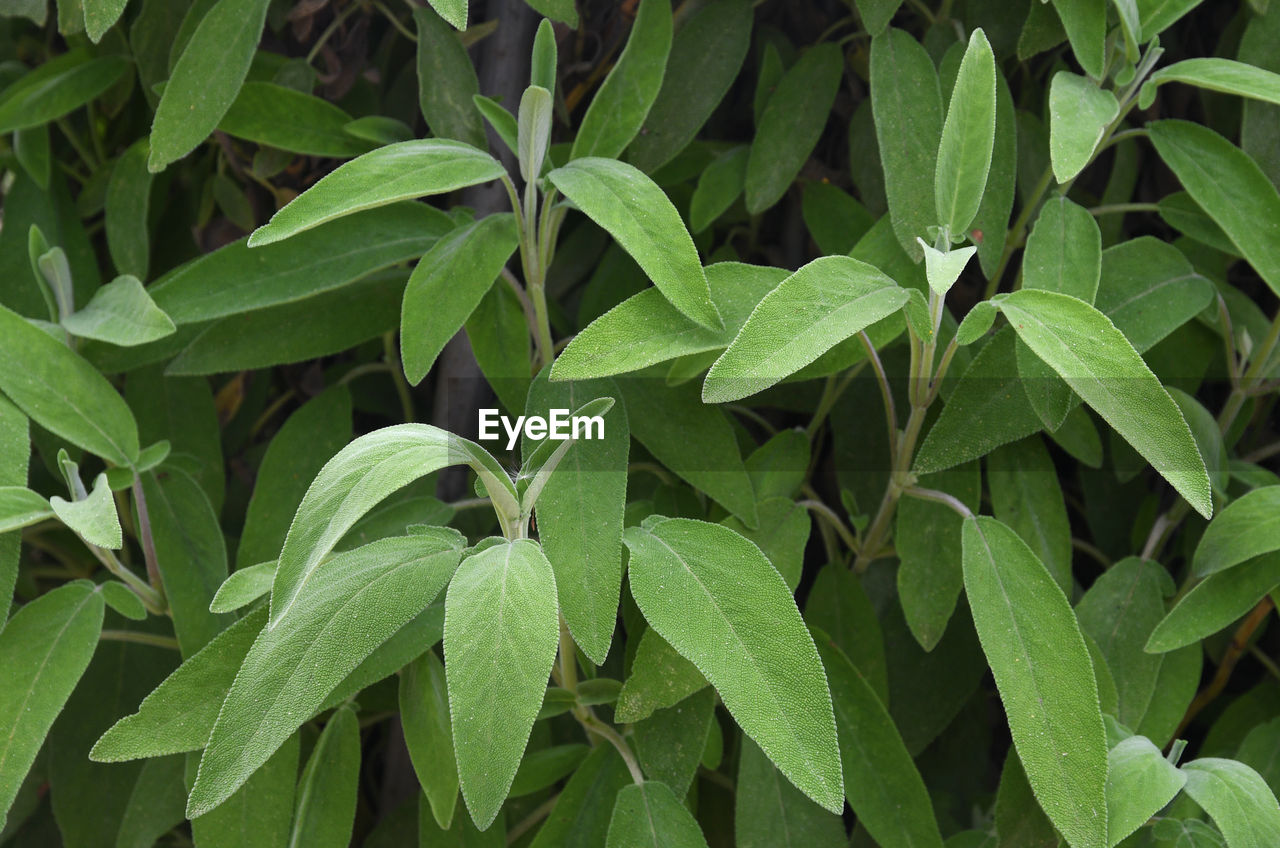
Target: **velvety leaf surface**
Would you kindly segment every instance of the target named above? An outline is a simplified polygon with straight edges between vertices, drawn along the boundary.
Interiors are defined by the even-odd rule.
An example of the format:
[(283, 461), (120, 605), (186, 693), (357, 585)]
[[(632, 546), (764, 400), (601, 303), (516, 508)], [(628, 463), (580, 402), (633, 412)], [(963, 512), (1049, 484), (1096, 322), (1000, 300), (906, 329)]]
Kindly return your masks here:
[[(1107, 126), (1117, 117), (1119, 105), (1113, 93), (1101, 89), (1089, 79), (1064, 71), (1059, 71), (1052, 79), (1049, 97), (1050, 131), (1050, 150), (1053, 173), (1059, 184), (1076, 177), (1090, 160)], [(1096, 0), (1067, 0), (1083, 5)]]
[(632, 784), (619, 791), (610, 824), (606, 844), (607, 848), (706, 848), (707, 843), (697, 822), (687, 808), (683, 806), (669, 787), (658, 781), (647, 781), (641, 784)]
[(1108, 816), (1108, 845), (1115, 845), (1135, 831), (1168, 804), (1187, 782), (1187, 775), (1167, 760), (1151, 741), (1141, 736), (1133, 736), (1113, 747), (1108, 755), (1107, 798)]
[(355, 710), (345, 705), (330, 717), (312, 751), (298, 781), (293, 822), (289, 843), (290, 848), (341, 848), (350, 844), (356, 809), (361, 756), (359, 723)]
[(1254, 559), (1223, 572), (1212, 574), (1192, 588), (1154, 629), (1144, 649), (1151, 652), (1167, 652), (1202, 639), (1226, 627), (1245, 613), (1280, 583), (1280, 554), (1271, 553)]
[(972, 33), (959, 68), (942, 131), (935, 174), (935, 190), (938, 224), (951, 234), (957, 236), (964, 234), (978, 212), (991, 165), (996, 123), (996, 74), (994, 54), (983, 30), (979, 28)]
[(1232, 848), (1255, 848), (1276, 844), (1280, 837), (1280, 806), (1260, 775), (1244, 764), (1231, 760), (1204, 757), (1180, 767), (1186, 778), (1185, 792), (1208, 812)]
[(1209, 524), (1195, 551), (1194, 568), (1196, 575), (1202, 577), (1230, 568), (1255, 557), (1280, 549), (1280, 486), (1269, 486), (1251, 491), (1231, 503)]
[(454, 750), (444, 665), (433, 651), (429, 650), (402, 671), (399, 688), (399, 705), (406, 746), (434, 818), (439, 826), (445, 829), (450, 827), (458, 799), (458, 775)]

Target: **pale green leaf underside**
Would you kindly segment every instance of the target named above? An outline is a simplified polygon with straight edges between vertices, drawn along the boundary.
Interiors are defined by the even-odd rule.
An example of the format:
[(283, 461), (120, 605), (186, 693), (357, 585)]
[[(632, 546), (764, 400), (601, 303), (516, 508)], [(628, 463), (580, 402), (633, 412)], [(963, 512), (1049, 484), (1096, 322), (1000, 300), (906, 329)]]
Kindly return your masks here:
[(1230, 848), (1269, 848), (1280, 843), (1280, 806), (1268, 785), (1256, 771), (1240, 762), (1225, 759), (1201, 758), (1182, 766), (1181, 770), (1186, 776), (1185, 791), (1193, 800), (1207, 811), (1226, 839)]
[(996, 71), (994, 54), (983, 30), (979, 27), (971, 35), (956, 78), (942, 132), (937, 158), (934, 189), (939, 226), (953, 236), (963, 235), (975, 217), (982, 200), (991, 164), (996, 121)]
[(1049, 93), (1050, 154), (1053, 173), (1058, 183), (1063, 183), (1075, 177), (1090, 160), (1106, 128), (1115, 118), (1119, 110), (1119, 105), (1113, 93), (1101, 89), (1089, 79), (1064, 71), (1059, 71), (1052, 80)]

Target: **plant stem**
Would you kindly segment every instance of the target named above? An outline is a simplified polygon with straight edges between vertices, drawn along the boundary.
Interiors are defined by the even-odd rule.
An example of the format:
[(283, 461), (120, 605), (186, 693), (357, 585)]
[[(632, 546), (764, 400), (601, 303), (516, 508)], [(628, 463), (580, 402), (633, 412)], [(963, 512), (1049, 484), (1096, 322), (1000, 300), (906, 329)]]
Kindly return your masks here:
[(132, 490), (138, 515), (138, 532), (149, 581), (162, 603), (165, 597), (162, 577), (158, 567), (158, 561), (145, 493), (139, 478), (135, 472)]
[(100, 632), (100, 638), (104, 640), (136, 643), (175, 650), (180, 650), (179, 644), (176, 638), (158, 634), (136, 631), (105, 629)]
[(306, 56), (306, 61), (308, 65), (312, 64), (325, 45), (336, 32), (347, 18), (361, 7), (361, 2), (351, 2), (342, 12), (338, 13), (328, 27), (323, 31)]
[(611, 727), (588, 712), (581, 722), (588, 731), (597, 735), (611, 743), (618, 751), (626, 764), (634, 782), (638, 784), (645, 783), (643, 773), (635, 757), (624, 739)]
[(867, 356), (875, 374), (881, 395), (885, 414), (890, 456), (896, 456), (897, 450), (897, 414), (891, 388), (882, 361), (870, 339), (864, 331), (859, 333), (860, 340), (867, 352)]
[(1180, 737), (1193, 719), (1223, 691), (1235, 666), (1247, 648), (1249, 640), (1260, 625), (1264, 622), (1275, 605), (1267, 595), (1251, 611), (1237, 629), (1210, 684), (1194, 698), (1174, 735), (1175, 739)]
[(964, 503), (954, 496), (942, 491), (912, 486), (904, 489), (904, 494), (920, 499), (940, 503), (947, 506), (964, 518), (973, 518), (973, 513)]
[(1088, 210), (1094, 217), (1110, 214), (1124, 214), (1132, 212), (1158, 212), (1158, 204), (1152, 203), (1133, 202), (1135, 203), (1122, 203), (1108, 204), (1092, 207)]
[(812, 499), (808, 499), (797, 502), (821, 518), (823, 522), (835, 531), (850, 550), (857, 552), (860, 546), (853, 534), (847, 527), (834, 510), (821, 501)]

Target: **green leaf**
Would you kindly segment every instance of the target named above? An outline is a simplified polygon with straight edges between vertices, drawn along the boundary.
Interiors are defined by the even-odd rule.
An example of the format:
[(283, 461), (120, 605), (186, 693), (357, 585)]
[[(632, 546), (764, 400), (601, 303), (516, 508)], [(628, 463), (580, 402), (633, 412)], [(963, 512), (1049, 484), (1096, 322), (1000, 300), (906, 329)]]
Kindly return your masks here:
[(1224, 571), (1212, 574), (1192, 588), (1155, 627), (1145, 647), (1150, 653), (1164, 653), (1198, 641), (1227, 627), (1246, 613), (1280, 583), (1280, 554), (1271, 553)]
[(1108, 845), (1114, 846), (1134, 832), (1168, 804), (1187, 782), (1187, 776), (1164, 757), (1159, 749), (1146, 737), (1132, 736), (1113, 747), (1108, 755), (1108, 771), (1106, 793), (1108, 816)]
[(517, 118), (496, 100), (478, 94), (473, 97), (473, 101), (477, 109), (511, 152), (515, 154), (518, 150), (518, 127)]
[(554, 106), (552, 96), (548, 90), (537, 86), (531, 86), (525, 90), (520, 103), (516, 146), (521, 174), (526, 183), (535, 181), (540, 177), (549, 147)]
[(1059, 848), (1062, 843), (1056, 830), (1036, 800), (1016, 751), (1011, 747), (1006, 755), (996, 796), (994, 812), (997, 843), (992, 848)]
[(103, 36), (119, 19), (129, 0), (82, 0), (85, 28), (92, 42), (96, 44), (100, 42)]
[(790, 589), (794, 592), (802, 576), (804, 553), (811, 531), (811, 520), (807, 510), (788, 497), (773, 497), (760, 500), (757, 506), (758, 527), (750, 528), (736, 516), (728, 516), (721, 523), (748, 539), (757, 545), (782, 576)]
[(843, 824), (838, 816), (818, 806), (783, 779), (778, 771), (760, 749), (748, 739), (744, 739), (740, 755), (735, 802), (734, 827), (737, 848), (771, 848), (782, 845), (810, 846), (814, 848), (844, 848), (848, 843)]
[(0, 306), (0, 390), (34, 421), (54, 433), (118, 466), (130, 466), (139, 454), (137, 426), (128, 407), (113, 387), (86, 361), (67, 347), (7, 308)]
[(545, 19), (539, 24), (534, 38), (530, 64), (530, 84), (552, 92), (557, 90), (558, 49), (553, 23)]
[(1280, 843), (1280, 806), (1268, 786), (1258, 773), (1244, 764), (1231, 760), (1212, 758), (1201, 758), (1181, 766), (1186, 778), (1185, 792), (1208, 812), (1231, 848), (1261, 848)]
[[(1050, 155), (1054, 177), (1061, 184), (1074, 178), (1089, 162), (1106, 129), (1118, 115), (1119, 105), (1113, 93), (1101, 89), (1089, 79), (1064, 71), (1054, 74), (1049, 93)], [(1104, 0), (1096, 0), (1100, 6)]]
[(53, 517), (54, 513), (48, 499), (31, 490), (21, 486), (2, 486), (0, 490), (0, 533), (16, 530)]
[(550, 813), (529, 848), (593, 848), (604, 844), (618, 791), (632, 782), (626, 765), (612, 745), (600, 744), (593, 749), (566, 784)]
[(142, 766), (121, 820), (116, 842), (117, 848), (142, 848), (154, 845), (160, 838), (185, 820), (184, 812), (186, 789), (184, 783), (185, 757), (171, 756), (147, 761)]
[(756, 525), (756, 500), (730, 423), (723, 410), (701, 403), (696, 384), (691, 383), (670, 387), (649, 377), (619, 383), (625, 399), (629, 426), (636, 439), (668, 469), (716, 501), (750, 525)]
[(412, 130), (405, 124), (397, 119), (384, 116), (371, 115), (352, 120), (343, 127), (344, 131), (350, 135), (377, 145), (382, 145), (412, 140), (415, 136)]
[(864, 676), (824, 634), (818, 634), (817, 645), (830, 682), (839, 736), (846, 795), (859, 821), (876, 841), (887, 848), (937, 848), (942, 842), (924, 783), (892, 719)]
[(1117, 563), (1097, 579), (1076, 605), (1076, 614), (1083, 632), (1094, 638), (1116, 684), (1118, 707), (1114, 714), (1120, 723), (1137, 728), (1156, 697), (1157, 684), (1163, 662), (1162, 657), (1144, 652), (1142, 648), (1165, 612), (1164, 597), (1168, 589), (1169, 577), (1162, 567), (1152, 561), (1129, 557)]
[(691, 142), (723, 98), (738, 75), (750, 46), (753, 21), (752, 7), (741, 0), (714, 0), (696, 9), (685, 19), (673, 38), (662, 86), (650, 110), (643, 130), (630, 146), (630, 161), (646, 173), (653, 173), (669, 162)]
[(886, 28), (901, 4), (902, 0), (855, 0), (857, 11), (867, 32), (874, 36), (880, 35)]
[(8, 622), (0, 636), (0, 673), (6, 684), (0, 691), (0, 726), (8, 728), (0, 741), (0, 823), (6, 818), (22, 782), (40, 750), (51, 727), (90, 662), (96, 648), (104, 612), (104, 598), (89, 581), (75, 581), (51, 591), (22, 607)]
[(624, 787), (618, 792), (607, 836), (606, 848), (706, 848), (707, 843), (696, 820), (668, 786), (655, 780)]
[(341, 707), (329, 718), (298, 780), (292, 830), (289, 842), (290, 848), (341, 848), (350, 844), (356, 809), (361, 758), (360, 722), (351, 706)]
[(965, 585), (976, 628), (1003, 702), (1015, 746), (1037, 798), (1057, 828), (1078, 848), (1107, 845), (1107, 814), (1104, 795), (1107, 770), (1105, 735), (1092, 666), (1080, 629), (1063, 592), (1026, 544), (1009, 528), (992, 518), (966, 518), (963, 535)]
[(350, 390), (344, 386), (335, 386), (307, 402), (286, 418), (272, 439), (260, 463), (253, 492), (247, 507), (236, 556), (236, 565), (239, 570), (278, 557), (294, 515), (309, 486), (328, 460), (348, 443), (352, 436), (352, 400)]
[(126, 618), (135, 621), (143, 621), (147, 616), (147, 611), (139, 597), (122, 583), (115, 581), (107, 581), (100, 585), (104, 600), (113, 610)]
[(1059, 194), (1046, 201), (1028, 239), (1023, 265), (1023, 288), (1048, 290), (1073, 296), (1088, 303), (1094, 302), (1099, 286), (1102, 257), (1101, 234), (1093, 214)]
[(696, 234), (702, 232), (726, 212), (743, 192), (750, 149), (749, 145), (739, 145), (724, 152), (702, 171), (690, 202), (689, 217), (691, 231)]
[(457, 30), (462, 31), (467, 28), (468, 8), (468, 0), (430, 0), (431, 6), (438, 14)]
[(545, 17), (568, 24), (573, 29), (577, 29), (579, 22), (578, 16), (575, 6), (575, 0), (526, 0), (527, 4), (537, 12)]
[(806, 602), (805, 618), (810, 628), (820, 628), (854, 665), (882, 703), (889, 702), (884, 636), (874, 608), (859, 577), (839, 563), (830, 563), (820, 570)]
[(630, 527), (623, 536), (631, 555), (629, 570), (631, 591), (650, 625), (701, 671), (718, 690), (727, 709), (795, 786), (833, 813), (843, 808), (843, 788), (830, 698), (819, 658), (785, 582), (754, 545), (724, 526), (677, 518), (656, 521), (647, 528)]
[(432, 426), (412, 423), (383, 428), (356, 439), (325, 464), (310, 486), (297, 511), (281, 551), (272, 592), (272, 628), (278, 626), (329, 553), (356, 521), (390, 494), (433, 471), (456, 464), (469, 464), (480, 476), (501, 515), (514, 516), (518, 511), (514, 490), (505, 472), (487, 452), (473, 443)]
[(1100, 415), (1146, 459), (1202, 516), (1211, 517), (1213, 509), (1207, 472), (1190, 431), (1178, 407), (1126, 339), (1104, 315), (1080, 299), (1054, 292), (1025, 290), (1010, 294), (999, 305), (1023, 342), (1047, 363)]
[(37, 69), (26, 74), (0, 92), (0, 134), (36, 127), (63, 117), (97, 98), (117, 83), (130, 67), (128, 59), (122, 56), (106, 56), (92, 59), (87, 49), (75, 49), (43, 64)]
[(337, 158), (350, 158), (367, 152), (371, 145), (347, 130), (353, 118), (343, 110), (324, 99), (276, 83), (252, 81), (245, 83), (218, 125), (220, 131), (244, 140), (298, 154)]
[(418, 263), (405, 290), (401, 321), (401, 350), (405, 373), (411, 384), (415, 385), (422, 380), (447, 342), (461, 328), (495, 280), (517, 247), (517, 236), (514, 216), (505, 213), (486, 217), (475, 223), (457, 229), (440, 240)]
[(1244, 257), (1274, 292), (1280, 294), (1280, 245), (1257, 226), (1257, 221), (1274, 220), (1280, 213), (1280, 194), (1254, 161), (1245, 153), (1209, 128), (1184, 121), (1168, 120), (1153, 123), (1149, 126), (1152, 141), (1163, 160), (1173, 171), (1191, 196), (1222, 229)]
[(1032, 437), (999, 448), (990, 454), (987, 469), (993, 512), (996, 518), (1011, 528), (1024, 540), (1053, 576), (1064, 592), (1070, 591), (1072, 557), (1071, 532), (1064, 498), (1053, 462), (1040, 437)]
[[(560, 610), (576, 642), (593, 662), (602, 664), (609, 652), (616, 624), (622, 575), (622, 537), (626, 495), (630, 431), (624, 406), (610, 409), (602, 439), (578, 440), (550, 475), (536, 501), (536, 517), (540, 541), (555, 573)], [(531, 385), (525, 414), (547, 416), (552, 408), (575, 410), (592, 397), (620, 397), (617, 386), (609, 380), (549, 383), (544, 372)]]
[(908, 292), (873, 266), (848, 257), (830, 256), (812, 261), (783, 281), (760, 302), (729, 347), (709, 371), (702, 392), (705, 403), (722, 403), (749, 396), (773, 385), (817, 359), (830, 348), (900, 309), (908, 299)]
[(1112, 246), (1102, 253), (1101, 277), (1095, 304), (1121, 331), (1139, 353), (1144, 353), (1203, 310), (1214, 298), (1214, 289), (1209, 280), (1197, 273), (1188, 259), (1176, 247), (1147, 235)]
[(1083, 69), (1093, 78), (1100, 79), (1105, 76), (1107, 19), (1107, 0), (1052, 0), (1053, 6), (1061, 20), (1074, 54)]
[(151, 132), (151, 148), (148, 166), (153, 173), (162, 171), (170, 164), (186, 156), (212, 133), (234, 102), (247, 75), (266, 20), (268, 0), (218, 0), (199, 21), (172, 70), (156, 110)]
[(891, 28), (872, 39), (870, 66), (871, 98), (875, 127), (884, 173), (885, 187), (894, 233), (905, 251), (918, 262), (922, 254), (915, 239), (926, 235), (929, 227), (937, 224), (934, 182), (937, 156), (943, 128), (943, 107), (940, 87), (932, 59), (915, 38), (902, 30)]
[(1194, 574), (1203, 577), (1233, 567), (1254, 557), (1280, 549), (1280, 486), (1271, 486), (1252, 490), (1227, 506), (1207, 527), (1196, 549), (1194, 559)]
[(158, 472), (142, 475), (142, 486), (150, 519), (158, 566), (174, 625), (174, 630), (184, 657), (192, 656), (231, 622), (228, 617), (211, 614), (211, 603), (227, 574), (227, 552), (217, 513), (196, 481), (180, 469), (167, 467)]
[(939, 225), (953, 237), (962, 236), (968, 229), (977, 213), (982, 200), (992, 160), (996, 118), (996, 75), (994, 54), (983, 30), (979, 27), (971, 33), (953, 88), (937, 154), (934, 191)]
[(672, 17), (670, 0), (642, 0), (626, 46), (595, 95), (583, 118), (569, 158), (592, 157), (617, 158), (640, 131), (661, 89), (672, 44)]
[[(420, 109), (434, 136), (443, 139), (453, 139), (483, 150), (487, 145), (483, 124), (473, 104), (473, 97), (479, 93), (479, 84), (475, 70), (459, 36), (433, 8), (417, 7), (412, 11), (418, 37), (416, 66), (418, 81)], [(465, 0), (460, 14), (454, 12), (448, 23), (461, 30), (466, 26)]]
[(77, 337), (94, 339), (121, 346), (133, 346), (147, 343), (173, 334), (176, 330), (175, 324), (164, 311), (158, 308), (139, 280), (135, 276), (124, 275), (98, 289), (84, 308), (62, 319), (61, 324), (69, 332)]
[(419, 257), (453, 229), (453, 222), (443, 214), (424, 205), (403, 203), (384, 208), (358, 213), (281, 243), (251, 249), (243, 239), (178, 267), (161, 278), (148, 290), (157, 303), (177, 324), (188, 324), (301, 301), (316, 294), (339, 289), (384, 268)]
[[(662, 782), (674, 792), (678, 798), (684, 798), (689, 792), (712, 728), (717, 699), (713, 690), (707, 687), (671, 707), (662, 709), (635, 725), (632, 733), (637, 760), (648, 779)], [(582, 691), (587, 682), (579, 683), (579, 702), (583, 700)], [(798, 795), (799, 791), (788, 785), (788, 789)]]
[(1182, 82), (1207, 90), (1229, 94), (1280, 105), (1280, 74), (1244, 62), (1214, 57), (1200, 57), (1180, 61), (1155, 71), (1143, 85), (1139, 101), (1139, 109), (1149, 108), (1154, 101), (1157, 86), (1169, 82)]
[(547, 179), (586, 215), (610, 233), (636, 261), (668, 300), (685, 315), (700, 325), (714, 329), (722, 326), (721, 318), (710, 296), (709, 287), (694, 245), (676, 209), (659, 187), (642, 172), (632, 166), (612, 160), (590, 157), (576, 160), (549, 173)]
[(368, 655), (422, 611), (439, 593), (457, 565), (459, 551), (423, 537), (413, 536), (383, 540), (333, 557), (318, 568), (316, 581), (299, 588), (291, 615), (263, 630), (246, 656), (225, 699), (202, 756), (199, 773), (188, 800), (188, 816), (193, 818), (212, 810), (233, 794), (323, 703), (327, 694)]
[(784, 74), (770, 97), (758, 122), (745, 175), (746, 208), (750, 214), (760, 214), (778, 202), (798, 175), (814, 149), (825, 126), (841, 80), (843, 65), (842, 53), (834, 43), (826, 42), (812, 47)]
[(231, 612), (245, 607), (265, 595), (270, 591), (274, 576), (276, 563), (272, 561), (238, 569), (227, 577), (218, 589), (209, 605), (210, 611), (216, 613)]
[(49, 125), (14, 131), (13, 139), (13, 151), (19, 162), (34, 182), (44, 191), (48, 191), (52, 174), (52, 161)]
[(592, 750), (591, 746), (579, 743), (569, 743), (527, 753), (513, 782), (509, 797), (514, 798), (530, 794), (546, 788), (575, 773)]
[(429, 650), (404, 669), (400, 677), (398, 701), (405, 740), (415, 772), (428, 800), (434, 820), (443, 830), (450, 827), (456, 807), (459, 784), (453, 741), (444, 666), (433, 651)]
[(615, 717), (621, 723), (634, 723), (642, 721), (658, 710), (672, 707), (709, 684), (697, 667), (683, 657), (653, 629), (646, 628), (640, 638), (632, 663), (630, 676), (626, 680), (615, 703)]
[(267, 612), (265, 604), (226, 628), (197, 653), (187, 659), (142, 701), (137, 712), (121, 719), (103, 734), (88, 755), (94, 762), (115, 762), (163, 756), (202, 749), (206, 743), (226, 695), (240, 669), (242, 662), (266, 622)]
[(119, 550), (123, 545), (123, 536), (113, 497), (105, 473), (100, 473), (95, 480), (92, 491), (85, 497), (70, 501), (57, 496), (50, 498), (49, 503), (60, 521), (88, 543), (97, 547)]
[(149, 142), (143, 139), (130, 146), (116, 161), (112, 168), (106, 190), (104, 219), (108, 247), (113, 263), (120, 274), (148, 279), (150, 246), (149, 219), (153, 177), (147, 169)]
[[(216, 809), (191, 819), (192, 840), (200, 845), (226, 845), (230, 848), (243, 848), (259, 844), (282, 846), (288, 841), (293, 813), (300, 747), (299, 734), (295, 733), (223, 804)], [(197, 757), (188, 757), (186, 774), (189, 785), (194, 776)]]
[(444, 647), (452, 728), (462, 794), (476, 826), (486, 830), (497, 815), (507, 795), (525, 749), (534, 720), (540, 708), (559, 639), (555, 576), (538, 543), (526, 540), (498, 544), (465, 560), (450, 584), (447, 596)]
[(722, 329), (706, 329), (683, 315), (655, 289), (647, 289), (629, 298), (594, 321), (573, 338), (554, 363), (551, 376), (554, 381), (602, 377), (637, 370), (682, 356), (724, 349), (729, 345), (762, 298), (789, 275), (785, 270), (733, 262), (711, 264), (706, 270), (711, 296), (724, 322)]
[[(945, 296), (957, 280), (976, 251), (976, 247), (972, 246), (941, 252), (920, 239), (916, 240), (923, 252), (926, 269), (926, 278), (931, 289), (940, 296)], [(931, 325), (927, 327), (931, 337), (933, 329)]]
[(509, 285), (495, 285), (490, 288), (466, 323), (466, 334), (477, 362), (485, 378), (508, 410), (521, 409), (527, 393), (533, 371), (529, 325), (521, 302)]
[(484, 152), (464, 143), (445, 139), (426, 139), (387, 145), (348, 162), (326, 176), (274, 215), (270, 222), (254, 232), (247, 242), (249, 247), (258, 247), (277, 242), (349, 214), (423, 196), (446, 193), (460, 188), (492, 181), (506, 175), (501, 164)]
[(802, 214), (806, 226), (822, 254), (849, 254), (875, 223), (875, 218), (865, 206), (845, 191), (828, 182), (804, 182), (802, 201)]

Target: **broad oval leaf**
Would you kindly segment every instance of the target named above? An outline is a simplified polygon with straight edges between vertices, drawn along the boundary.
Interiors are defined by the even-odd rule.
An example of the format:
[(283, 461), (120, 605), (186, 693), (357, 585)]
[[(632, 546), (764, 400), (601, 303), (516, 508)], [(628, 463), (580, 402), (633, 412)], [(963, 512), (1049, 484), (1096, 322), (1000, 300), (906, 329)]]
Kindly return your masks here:
[(1102, 253), (1101, 233), (1093, 214), (1058, 193), (1046, 201), (1028, 238), (1023, 263), (1023, 288), (1047, 290), (1071, 295), (1090, 304), (1095, 300), (1101, 275)]
[(487, 452), (475, 444), (433, 426), (411, 423), (383, 428), (356, 439), (325, 464), (303, 497), (280, 554), (272, 591), (271, 628), (279, 624), (326, 557), (357, 520), (394, 491), (438, 469), (457, 464), (469, 464), (479, 474), (499, 511), (513, 517), (518, 511), (514, 490), (505, 472)]
[(820, 660), (786, 583), (755, 545), (726, 527), (689, 519), (673, 518), (626, 530), (624, 540), (631, 553), (629, 571), (631, 591), (650, 625), (708, 678), (735, 719), (796, 787), (834, 813), (842, 809), (844, 792), (831, 698)]
[(465, 143), (443, 139), (427, 139), (402, 142), (385, 146), (352, 160), (330, 173), (275, 214), (269, 222), (255, 231), (248, 240), (249, 248), (271, 244), (345, 215), (405, 200), (443, 193), (497, 179), (506, 174), (500, 163), (488, 154)]
[(832, 347), (900, 309), (908, 299), (908, 291), (871, 265), (848, 257), (830, 256), (814, 260), (790, 276), (761, 300), (729, 347), (710, 369), (703, 387), (703, 401), (710, 403), (727, 402), (754, 394), (773, 385), (817, 359)]
[(973, 220), (982, 201), (992, 160), (996, 118), (996, 72), (994, 54), (983, 30), (979, 28), (972, 32), (956, 78), (941, 136), (936, 165), (934, 191), (939, 225), (953, 237), (963, 236)]
[(752, 214), (762, 213), (780, 200), (802, 169), (820, 138), (839, 87), (843, 65), (843, 55), (834, 43), (827, 42), (811, 47), (779, 80), (759, 120), (748, 161), (744, 184), (747, 210)]
[(1149, 739), (1142, 736), (1132, 736), (1113, 747), (1108, 755), (1108, 772), (1106, 790), (1108, 814), (1108, 845), (1114, 846), (1126, 838), (1167, 805), (1187, 783), (1187, 775), (1168, 761)]
[(404, 203), (354, 214), (284, 242), (260, 248), (250, 248), (244, 239), (182, 265), (167, 273), (148, 289), (154, 300), (177, 324), (189, 324), (292, 303), (345, 286), (389, 266), (419, 257), (455, 226), (445, 214), (422, 204)]
[(1280, 805), (1262, 777), (1251, 768), (1237, 761), (1217, 758), (1200, 758), (1180, 767), (1186, 778), (1185, 792), (1210, 815), (1231, 848), (1263, 848), (1280, 844)]
[(1195, 551), (1194, 570), (1196, 575), (1202, 577), (1230, 568), (1257, 556), (1280, 550), (1280, 486), (1268, 486), (1251, 491), (1225, 507), (1207, 527)]
[[(475, 69), (460, 36), (432, 8), (418, 7), (412, 11), (417, 34), (416, 64), (418, 87), (418, 103), (432, 133), (436, 138), (454, 139), (482, 149), (487, 146), (483, 123), (473, 104), (473, 99), (479, 92), (479, 83)], [(465, 21), (465, 10), (461, 17)]]
[(1049, 97), (1050, 139), (1050, 154), (1053, 173), (1059, 184), (1074, 178), (1089, 162), (1106, 129), (1118, 114), (1119, 106), (1114, 94), (1103, 90), (1090, 80), (1066, 71), (1058, 71), (1051, 83)]
[(1087, 303), (1068, 295), (1038, 290), (1022, 290), (1008, 295), (999, 304), (1020, 338), (1036, 355), (1049, 365), (1201, 514), (1209, 518), (1213, 511), (1210, 483), (1202, 458), (1182, 413), (1150, 369), (1109, 319)]
[(355, 711), (347, 704), (333, 713), (316, 743), (298, 781), (292, 829), (288, 848), (341, 848), (350, 844), (356, 811), (361, 755), (360, 725)]
[(210, 611), (215, 613), (230, 612), (243, 608), (265, 595), (270, 591), (274, 576), (276, 563), (271, 561), (237, 569), (228, 576), (220, 586), (211, 601), (209, 607)]
[(419, 261), (406, 286), (401, 315), (401, 356), (406, 377), (413, 386), (422, 380), (445, 345), (463, 326), (500, 273), (518, 246), (517, 231), (513, 214), (503, 213), (489, 216), (446, 235)]
[(188, 817), (193, 818), (213, 810), (229, 797), (325, 702), (327, 696), (360, 662), (428, 606), (452, 575), (460, 556), (457, 548), (426, 536), (409, 536), (383, 540), (330, 558), (318, 570), (318, 579), (299, 589), (292, 615), (261, 631), (235, 677), (210, 734), (187, 805)]
[(1209, 128), (1181, 120), (1165, 120), (1150, 124), (1151, 139), (1163, 160), (1173, 171), (1191, 196), (1224, 232), (1254, 269), (1276, 294), (1280, 294), (1280, 240), (1274, 235), (1275, 222), (1280, 220), (1280, 193), (1249, 155)]
[(233, 103), (247, 75), (264, 26), (269, 0), (218, 0), (200, 20), (173, 68), (160, 99), (152, 126), (149, 169), (156, 173), (187, 155), (211, 134)]
[(130, 410), (115, 389), (82, 357), (11, 310), (0, 305), (0, 389), (24, 412), (40, 425), (117, 466), (131, 466), (138, 457), (139, 449), (137, 426)]
[(72, 50), (27, 73), (0, 93), (0, 134), (36, 127), (60, 118), (91, 101), (111, 88), (130, 68), (129, 60), (122, 56), (106, 56), (92, 59), (87, 50)]
[(1052, 0), (1052, 5), (1057, 12), (1076, 58), (1084, 70), (1094, 78), (1101, 78), (1105, 75), (1107, 20), (1108, 3), (1104, 0)]
[(96, 649), (105, 607), (101, 593), (89, 581), (75, 581), (47, 593), (22, 607), (7, 623), (0, 635), (0, 677), (6, 682), (0, 689), (0, 725), (6, 729), (0, 740), (0, 822), (6, 816), (51, 727), (89, 663)]
[(550, 172), (546, 178), (586, 215), (610, 233), (636, 261), (667, 299), (685, 315), (700, 325), (714, 329), (722, 326), (721, 318), (710, 296), (709, 287), (694, 244), (677, 211), (665, 194), (650, 178), (633, 166), (607, 159), (586, 156)]
[(1102, 253), (1101, 276), (1094, 305), (1112, 320), (1139, 353), (1144, 353), (1202, 311), (1214, 298), (1214, 288), (1208, 279), (1198, 273), (1187, 258), (1174, 246), (1150, 236), (1143, 236), (1110, 247)]
[(537, 542), (520, 540), (496, 545), (463, 561), (447, 592), (444, 638), (445, 666), (454, 745), (462, 794), (477, 828), (488, 829), (502, 807), (519, 766), (534, 720), (540, 710), (559, 637), (555, 576)]
[(925, 785), (888, 711), (867, 680), (848, 658), (825, 634), (816, 633), (816, 642), (830, 683), (839, 737), (846, 796), (859, 821), (878, 844), (890, 848), (940, 848), (942, 840)]
[(643, 783), (627, 785), (618, 792), (607, 836), (606, 848), (706, 848), (707, 843), (695, 818), (666, 784), (651, 780)]
[(976, 629), (1003, 701), (1013, 740), (1034, 793), (1054, 824), (1076, 848), (1107, 848), (1107, 812), (1105, 795), (1107, 748), (1093, 667), (1078, 624), (1065, 595), (1028, 546), (1012, 530), (991, 517), (969, 517), (963, 528), (963, 557), (965, 586)]
[(129, 0), (82, 0), (85, 28), (86, 32), (94, 43), (98, 43), (107, 30), (118, 21)]
[(670, 0), (642, 0), (625, 48), (595, 95), (583, 118), (569, 158), (592, 156), (611, 158), (619, 156), (641, 129), (661, 89), (672, 42), (673, 25)]

